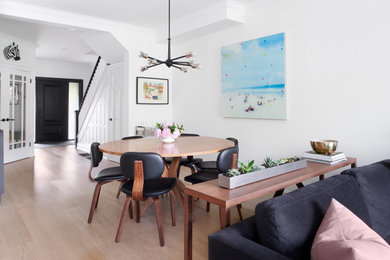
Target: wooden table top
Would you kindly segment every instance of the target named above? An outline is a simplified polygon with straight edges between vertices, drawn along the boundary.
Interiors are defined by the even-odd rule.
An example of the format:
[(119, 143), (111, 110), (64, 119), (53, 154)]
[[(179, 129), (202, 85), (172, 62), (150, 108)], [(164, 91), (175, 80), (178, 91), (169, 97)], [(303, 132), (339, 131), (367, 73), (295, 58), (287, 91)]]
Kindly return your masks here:
[(307, 167), (270, 178), (233, 189), (229, 190), (218, 186), (218, 180), (214, 180), (193, 185), (185, 186), (184, 193), (226, 208), (230, 208), (231, 207), (252, 199), (280, 190), (284, 188), (324, 174), (341, 168), (350, 165), (356, 164), (356, 158), (348, 158), (347, 161), (333, 165), (322, 164), (308, 161), (307, 163)]
[(220, 138), (196, 136), (196, 137), (188, 136), (190, 137), (180, 137), (175, 140), (175, 142), (167, 144), (160, 141), (162, 140), (155, 137), (149, 137), (137, 139), (124, 140), (120, 140), (101, 144), (98, 149), (104, 153), (116, 155), (121, 155), (126, 152), (152, 152), (160, 154), (163, 157), (176, 157), (191, 156), (205, 154), (216, 153), (224, 149), (234, 146), (234, 142), (229, 140)]

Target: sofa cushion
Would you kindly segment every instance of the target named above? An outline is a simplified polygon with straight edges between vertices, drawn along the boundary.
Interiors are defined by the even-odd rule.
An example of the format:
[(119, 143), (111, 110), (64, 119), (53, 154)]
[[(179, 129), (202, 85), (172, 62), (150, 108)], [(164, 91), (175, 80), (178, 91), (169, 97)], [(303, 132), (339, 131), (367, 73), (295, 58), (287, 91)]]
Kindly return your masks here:
[(355, 177), (360, 186), (360, 189), (368, 211), (372, 225), (372, 228), (390, 244), (390, 160), (384, 160), (376, 163), (361, 167), (350, 169), (343, 172), (345, 174), (349, 174)]
[(387, 242), (348, 209), (336, 200), (332, 199), (331, 203), (317, 232), (313, 244), (311, 252), (311, 260), (323, 260), (334, 259), (353, 260), (376, 259), (390, 259), (390, 247)]
[(310, 253), (313, 240), (332, 198), (334, 198), (347, 207), (356, 215), (370, 226), (369, 216), (357, 183), (353, 177), (348, 175), (337, 175), (316, 183), (312, 184), (300, 189), (261, 203), (256, 206), (256, 223), (259, 239), (259, 243), (293, 259), (310, 259)]

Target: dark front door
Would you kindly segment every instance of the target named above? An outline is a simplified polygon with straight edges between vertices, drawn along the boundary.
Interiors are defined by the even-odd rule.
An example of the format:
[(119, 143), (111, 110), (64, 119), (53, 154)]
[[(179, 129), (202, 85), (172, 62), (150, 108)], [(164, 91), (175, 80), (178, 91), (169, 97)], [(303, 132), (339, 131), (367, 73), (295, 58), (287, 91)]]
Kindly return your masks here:
[(68, 140), (68, 81), (60, 79), (51, 79), (37, 78), (36, 81), (36, 142), (59, 141), (64, 141)]

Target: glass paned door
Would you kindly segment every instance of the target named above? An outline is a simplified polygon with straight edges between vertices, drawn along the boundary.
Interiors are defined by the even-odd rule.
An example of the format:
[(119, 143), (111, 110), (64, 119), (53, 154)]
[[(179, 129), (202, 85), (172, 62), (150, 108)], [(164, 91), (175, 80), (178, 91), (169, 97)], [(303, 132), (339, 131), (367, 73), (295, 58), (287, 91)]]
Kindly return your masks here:
[[(30, 73), (16, 70), (3, 70), (1, 81), (1, 92), (0, 96), (1, 108), (0, 128), (4, 130), (4, 158), (5, 162), (9, 162), (25, 158), (33, 155), (33, 150), (31, 136), (31, 130), (34, 125), (28, 122), (32, 114), (31, 106), (32, 92), (32, 85), (30, 75)], [(30, 101), (29, 103), (28, 97), (30, 97)]]
[(9, 117), (5, 119), (9, 124), (9, 150), (18, 149), (26, 146), (26, 131), (25, 127), (26, 109), (26, 101), (25, 97), (26, 87), (26, 83), (27, 77), (25, 76), (14, 74), (10, 74), (9, 95)]

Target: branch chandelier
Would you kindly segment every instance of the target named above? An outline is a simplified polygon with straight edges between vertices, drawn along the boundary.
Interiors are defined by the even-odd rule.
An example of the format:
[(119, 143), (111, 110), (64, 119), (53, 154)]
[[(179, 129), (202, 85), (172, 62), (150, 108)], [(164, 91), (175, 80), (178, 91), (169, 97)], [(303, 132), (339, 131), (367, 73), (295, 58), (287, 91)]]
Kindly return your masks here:
[(199, 69), (201, 64), (195, 63), (192, 60), (188, 61), (180, 61), (180, 59), (193, 57), (195, 55), (192, 51), (184, 55), (175, 58), (171, 58), (171, 46), (170, 25), (170, 0), (168, 0), (168, 56), (167, 60), (164, 61), (154, 58), (143, 52), (142, 53), (141, 51), (139, 56), (148, 60), (148, 66), (145, 66), (141, 67), (141, 72), (148, 70), (150, 68), (163, 64), (165, 64), (168, 68), (173, 67), (179, 69), (184, 72), (186, 73), (188, 71), (188, 67), (194, 68), (195, 69)]

